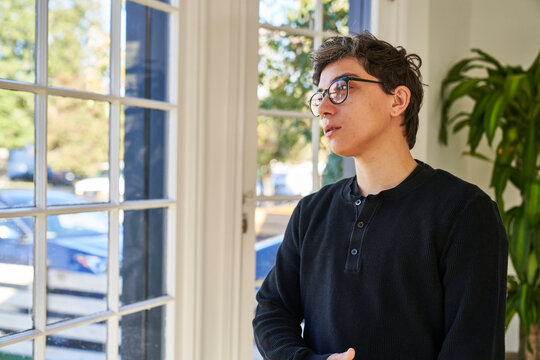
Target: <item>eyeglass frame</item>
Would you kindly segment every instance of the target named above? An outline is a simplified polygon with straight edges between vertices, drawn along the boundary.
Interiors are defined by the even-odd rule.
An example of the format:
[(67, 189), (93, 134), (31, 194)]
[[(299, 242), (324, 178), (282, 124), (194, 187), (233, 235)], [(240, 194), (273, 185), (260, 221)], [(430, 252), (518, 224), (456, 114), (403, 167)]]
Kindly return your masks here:
[[(326, 89), (315, 92), (310, 98), (308, 103), (310, 110), (314, 116), (318, 117), (322, 116), (319, 114), (315, 114), (313, 110), (312, 103), (314, 97), (319, 94), (322, 94), (321, 104), (324, 99), (325, 95), (326, 94), (331, 102), (336, 105), (341, 104), (347, 100), (349, 93), (349, 83), (351, 80), (354, 81), (365, 82), (370, 83), (383, 84), (383, 82), (375, 80), (364, 79), (355, 77), (348, 76), (344, 76), (336, 79), (332, 81)], [(330, 95), (329, 91), (333, 84), (341, 80), (345, 80), (346, 85), (347, 87), (347, 91), (344, 99), (338, 102), (334, 101)]]

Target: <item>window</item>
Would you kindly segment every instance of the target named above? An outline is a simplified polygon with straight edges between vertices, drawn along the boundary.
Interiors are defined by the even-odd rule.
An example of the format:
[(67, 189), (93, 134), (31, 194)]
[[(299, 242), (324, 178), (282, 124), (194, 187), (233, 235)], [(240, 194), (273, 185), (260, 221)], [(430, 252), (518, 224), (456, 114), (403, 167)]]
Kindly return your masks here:
[(7, 0), (0, 3), (0, 200), (0, 358), (19, 359), (171, 359), (174, 324), (169, 320), (174, 304), (174, 246), (177, 237), (172, 224), (176, 208), (176, 135), (177, 109), (176, 98), (178, 84), (173, 80), (178, 68), (176, 37), (179, 12), (177, 4), (168, 1), (126, 0)]
[[(351, 175), (351, 164), (331, 152), (323, 136), (319, 120), (312, 115), (307, 105), (307, 99), (313, 88), (309, 55), (324, 39), (337, 33), (345, 34), (349, 32), (349, 24), (359, 33), (361, 18), (349, 15), (354, 5), (355, 14), (362, 13), (356, 1), (304, 0), (289, 1), (261, 0), (259, 4), (259, 85), (258, 90), (259, 104), (257, 132), (258, 137), (257, 172), (257, 206), (255, 211), (256, 257), (256, 269), (255, 290), (259, 287), (273, 265), (277, 249), (281, 243), (286, 226), (294, 208), (300, 198), (318, 190), (322, 186)], [(259, 360), (260, 356), (255, 348), (254, 358)]]

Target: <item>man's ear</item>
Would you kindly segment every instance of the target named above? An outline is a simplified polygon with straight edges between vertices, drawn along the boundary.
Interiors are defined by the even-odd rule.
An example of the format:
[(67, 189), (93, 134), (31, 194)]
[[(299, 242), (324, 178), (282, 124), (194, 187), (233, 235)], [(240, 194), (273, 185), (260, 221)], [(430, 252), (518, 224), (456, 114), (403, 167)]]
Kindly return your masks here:
[(409, 89), (405, 85), (400, 85), (394, 89), (392, 106), (391, 113), (392, 116), (397, 117), (404, 113), (410, 101), (411, 93)]

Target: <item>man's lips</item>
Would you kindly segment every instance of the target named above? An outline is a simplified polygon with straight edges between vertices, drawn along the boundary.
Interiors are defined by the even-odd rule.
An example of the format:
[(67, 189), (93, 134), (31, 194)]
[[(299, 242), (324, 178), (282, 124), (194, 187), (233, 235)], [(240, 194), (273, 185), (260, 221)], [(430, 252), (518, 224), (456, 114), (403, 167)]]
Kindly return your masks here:
[(329, 124), (325, 126), (324, 130), (325, 136), (329, 136), (336, 132), (337, 130), (341, 129), (341, 127), (336, 125)]

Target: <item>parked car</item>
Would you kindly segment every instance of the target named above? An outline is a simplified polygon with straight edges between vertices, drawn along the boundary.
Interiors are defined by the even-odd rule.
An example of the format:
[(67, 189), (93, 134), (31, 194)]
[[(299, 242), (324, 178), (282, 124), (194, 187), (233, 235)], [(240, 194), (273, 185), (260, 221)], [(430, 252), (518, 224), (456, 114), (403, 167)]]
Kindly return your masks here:
[[(51, 215), (47, 216), (47, 261), (48, 267), (72, 271), (98, 274), (104, 273), (107, 269), (108, 229), (108, 216), (103, 212), (86, 212), (73, 214)], [(6, 218), (0, 219), (0, 263), (33, 264), (34, 232), (34, 226), (32, 217), (20, 217), (18, 218)], [(26, 189), (9, 189), (0, 191), (0, 207), (25, 206), (31, 206), (33, 202), (34, 191)], [(55, 190), (49, 190), (47, 194), (48, 205), (55, 205), (80, 204), (82, 200), (71, 193)], [(123, 232), (119, 231), (121, 237)]]
[[(24, 148), (15, 148), (10, 150), (6, 169), (9, 179), (15, 181), (33, 181), (35, 169), (34, 158), (34, 148), (32, 144)], [(47, 167), (47, 176), (49, 184), (63, 186), (71, 186), (75, 177), (73, 173), (68, 171), (55, 172), (49, 167)]]
[[(74, 185), (75, 194), (80, 197), (84, 198), (91, 202), (101, 202), (109, 200), (109, 176), (106, 172), (94, 177), (85, 178), (75, 182)], [(124, 194), (125, 184), (124, 178), (121, 172), (119, 180), (119, 191), (121, 196)]]
[(263, 280), (267, 275), (273, 266), (275, 262), (278, 249), (281, 244), (283, 240), (283, 233), (264, 240), (259, 241), (255, 244), (256, 260), (256, 280)]

